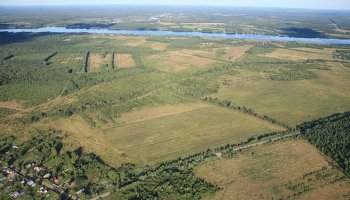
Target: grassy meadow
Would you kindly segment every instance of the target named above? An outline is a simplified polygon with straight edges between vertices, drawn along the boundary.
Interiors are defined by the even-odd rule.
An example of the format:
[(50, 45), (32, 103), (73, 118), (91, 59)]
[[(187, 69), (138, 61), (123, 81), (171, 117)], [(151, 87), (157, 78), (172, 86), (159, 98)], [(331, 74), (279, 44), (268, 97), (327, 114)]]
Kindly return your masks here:
[(339, 170), (329, 163), (329, 161), (321, 155), (319, 151), (305, 141), (300, 139), (287, 140), (261, 147), (257, 147), (243, 152), (230, 159), (221, 159), (216, 161), (208, 162), (198, 167), (196, 170), (197, 175), (208, 181), (216, 183), (223, 189), (206, 199), (343, 199), (347, 199), (350, 191), (350, 180)]
[[(262, 133), (284, 130), (283, 128), (241, 113), (205, 104), (195, 104), (187, 105), (181, 105), (167, 106), (164, 109), (162, 106), (145, 110), (133, 111), (126, 117), (122, 116), (117, 122), (120, 121), (120, 125), (109, 127), (102, 130), (107, 142), (132, 157), (136, 157), (139, 160), (152, 163), (161, 161), (174, 159), (180, 156), (186, 156), (190, 152), (197, 152), (208, 148), (212, 148), (228, 142), (235, 143), (245, 140), (252, 136), (256, 136)], [(143, 117), (144, 113), (147, 116)]]

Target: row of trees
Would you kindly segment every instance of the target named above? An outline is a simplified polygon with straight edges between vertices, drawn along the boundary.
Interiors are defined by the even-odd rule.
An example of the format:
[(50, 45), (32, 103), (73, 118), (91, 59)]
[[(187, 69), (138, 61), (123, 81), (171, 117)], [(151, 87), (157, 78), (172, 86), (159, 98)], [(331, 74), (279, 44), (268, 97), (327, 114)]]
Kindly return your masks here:
[(89, 50), (86, 54), (85, 58), (84, 67), (85, 68), (83, 68), (85, 73), (88, 72), (89, 60), (90, 52)]
[(256, 113), (253, 109), (238, 105), (234, 103), (230, 100), (221, 100), (217, 98), (209, 97), (205, 97), (201, 99), (207, 102), (219, 105), (225, 107), (229, 108), (245, 113), (259, 118), (270, 122), (274, 124), (282, 126), (286, 128), (290, 128), (288, 125), (283, 122), (281, 122), (269, 116), (261, 114)]

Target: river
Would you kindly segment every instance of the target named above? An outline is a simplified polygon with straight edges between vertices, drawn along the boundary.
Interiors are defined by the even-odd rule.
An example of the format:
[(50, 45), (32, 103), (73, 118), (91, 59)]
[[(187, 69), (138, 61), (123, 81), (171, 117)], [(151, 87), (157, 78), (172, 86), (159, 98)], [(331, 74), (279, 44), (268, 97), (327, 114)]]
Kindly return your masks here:
[(5, 32), (18, 33), (22, 32), (41, 33), (49, 32), (50, 33), (79, 33), (102, 34), (130, 35), (156, 36), (174, 36), (197, 37), (222, 38), (229, 39), (236, 39), (259, 40), (273, 41), (290, 42), (307, 42), (312, 43), (333, 44), (337, 44), (350, 45), (350, 39), (340, 39), (318, 38), (298, 38), (283, 36), (277, 36), (254, 34), (236, 34), (214, 33), (190, 32), (178, 32), (158, 30), (151, 30), (153, 31), (145, 30), (121, 30), (99, 29), (68, 29), (65, 27), (42, 27), (44, 28), (24, 29), (0, 29), (0, 32)]

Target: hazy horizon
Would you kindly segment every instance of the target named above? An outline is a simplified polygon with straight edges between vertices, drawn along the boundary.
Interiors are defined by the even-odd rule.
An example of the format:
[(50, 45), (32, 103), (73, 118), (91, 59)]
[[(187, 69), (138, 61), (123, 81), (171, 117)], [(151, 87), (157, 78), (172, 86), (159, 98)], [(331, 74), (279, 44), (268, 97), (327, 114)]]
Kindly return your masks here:
[(300, 0), (288, 0), (283, 2), (276, 0), (263, 0), (265, 1), (257, 0), (236, 0), (238, 1), (222, 0), (214, 1), (212, 0), (204, 2), (199, 0), (186, 1), (184, 0), (179, 0), (175, 3), (169, 0), (155, 0), (151, 1), (143, 0), (134, 0), (126, 2), (119, 0), (85, 0), (87, 1), (79, 0), (74, 2), (67, 0), (57, 0), (48, 2), (44, 0), (14, 0), (10, 2), (6, 0), (0, 0), (0, 6), (66, 6), (77, 5), (81, 6), (100, 5), (100, 6), (107, 5), (130, 5), (134, 6), (139, 5), (151, 5), (174, 6), (216, 6), (245, 7), (280, 8), (291, 8), (314, 9), (329, 9), (350, 10), (350, 1), (346, 0), (321, 0), (317, 1), (313, 0), (308, 1)]

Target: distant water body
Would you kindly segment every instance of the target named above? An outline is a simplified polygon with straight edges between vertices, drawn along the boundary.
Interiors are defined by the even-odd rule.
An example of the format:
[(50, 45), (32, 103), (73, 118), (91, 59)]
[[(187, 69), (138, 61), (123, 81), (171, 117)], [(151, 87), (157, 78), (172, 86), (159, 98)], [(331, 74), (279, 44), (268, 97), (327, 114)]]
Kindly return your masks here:
[(78, 33), (101, 34), (131, 35), (156, 36), (173, 36), (196, 37), (208, 37), (215, 38), (236, 39), (259, 40), (273, 41), (290, 42), (305, 42), (314, 43), (333, 44), (337, 44), (350, 45), (350, 40), (344, 39), (339, 39), (317, 38), (298, 38), (282, 36), (261, 35), (257, 34), (236, 34), (214, 33), (190, 32), (178, 32), (158, 30), (120, 30), (98, 29), (72, 29), (64, 27), (42, 27), (44, 28), (26, 29), (0, 29), (0, 32), (5, 32), (18, 33), (22, 32), (39, 33)]

